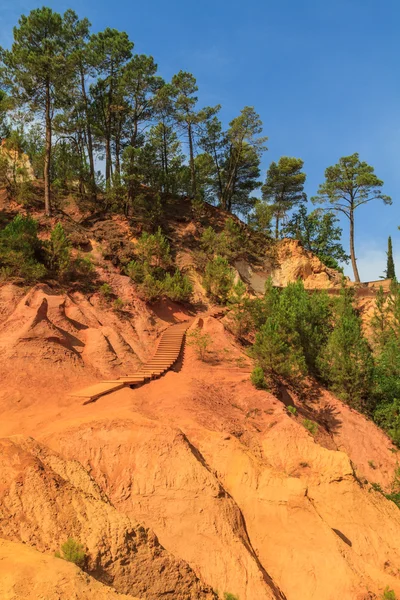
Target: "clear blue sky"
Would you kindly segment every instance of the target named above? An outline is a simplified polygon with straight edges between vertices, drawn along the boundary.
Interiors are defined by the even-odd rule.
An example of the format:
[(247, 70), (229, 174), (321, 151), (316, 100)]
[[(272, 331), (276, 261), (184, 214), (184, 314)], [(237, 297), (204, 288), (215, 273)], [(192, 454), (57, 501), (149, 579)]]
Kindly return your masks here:
[[(270, 162), (284, 155), (302, 157), (308, 177), (306, 191), (311, 197), (323, 179), (324, 169), (343, 156), (357, 151), (362, 159), (373, 165), (377, 174), (385, 183), (384, 192), (392, 196), (394, 206), (386, 207), (380, 203), (359, 208), (356, 230), (356, 245), (361, 279), (378, 279), (385, 267), (385, 252), (388, 235), (392, 235), (398, 272), (400, 276), (400, 202), (397, 195), (400, 185), (400, 79), (399, 75), (400, 37), (400, 0), (335, 0), (331, 2), (323, 0), (204, 0), (200, 2), (177, 0), (117, 1), (93, 0), (45, 2), (60, 13), (71, 7), (82, 17), (88, 16), (95, 32), (108, 26), (126, 30), (134, 42), (136, 52), (152, 54), (159, 66), (160, 73), (166, 80), (181, 69), (192, 72), (198, 80), (200, 103), (204, 105), (222, 104), (222, 118), (226, 124), (246, 105), (253, 105), (261, 116), (269, 143), (263, 162), (263, 177)], [(19, 15), (44, 4), (35, 0), (0, 0), (0, 44), (8, 46)], [(347, 225), (344, 221), (344, 244), (348, 244)]]

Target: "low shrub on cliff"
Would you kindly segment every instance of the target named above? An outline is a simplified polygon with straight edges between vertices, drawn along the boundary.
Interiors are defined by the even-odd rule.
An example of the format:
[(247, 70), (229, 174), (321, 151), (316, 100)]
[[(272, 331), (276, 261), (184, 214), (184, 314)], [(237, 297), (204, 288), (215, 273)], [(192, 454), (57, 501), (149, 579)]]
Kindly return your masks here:
[(72, 538), (68, 538), (66, 542), (61, 546), (61, 552), (56, 552), (56, 557), (61, 558), (67, 561), (75, 564), (80, 567), (84, 566), (86, 555), (83, 545)]
[(47, 270), (44, 264), (44, 252), (42, 243), (38, 237), (38, 226), (36, 221), (28, 216), (17, 215), (0, 233), (0, 271), (3, 279), (14, 278), (21, 278), (29, 282), (33, 282), (41, 279), (46, 275)]

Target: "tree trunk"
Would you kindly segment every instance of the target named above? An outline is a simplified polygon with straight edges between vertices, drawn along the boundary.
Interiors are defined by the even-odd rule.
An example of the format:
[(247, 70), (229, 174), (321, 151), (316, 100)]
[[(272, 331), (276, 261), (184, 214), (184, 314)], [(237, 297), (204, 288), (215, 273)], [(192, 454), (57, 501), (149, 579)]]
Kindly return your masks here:
[(197, 195), (196, 194), (196, 178), (194, 158), (193, 140), (192, 125), (189, 121), (188, 126), (188, 137), (189, 145), (190, 159), (191, 181), (191, 191), (193, 196)]
[(276, 217), (275, 230), (275, 239), (278, 240), (279, 238), (279, 216), (277, 213)]
[(97, 199), (96, 191), (95, 170), (94, 161), (93, 144), (92, 133), (91, 129), (88, 102), (85, 86), (85, 82), (83, 70), (81, 68), (81, 82), (82, 96), (84, 101), (86, 124), (86, 133), (88, 154), (89, 162), (90, 184), (90, 189), (91, 199), (96, 202)]
[(51, 214), (50, 182), (51, 147), (52, 141), (52, 129), (51, 110), (50, 87), (49, 81), (48, 83), (47, 81), (46, 92), (45, 120), (46, 122), (45, 149), (44, 168), (44, 181), (45, 203), (45, 214), (50, 217)]
[(354, 240), (354, 212), (353, 207), (350, 211), (350, 253), (352, 266), (354, 274), (355, 282), (360, 283), (360, 278), (359, 274), (355, 255)]
[(107, 130), (106, 137), (106, 190), (109, 191), (111, 186), (111, 145), (109, 133)]

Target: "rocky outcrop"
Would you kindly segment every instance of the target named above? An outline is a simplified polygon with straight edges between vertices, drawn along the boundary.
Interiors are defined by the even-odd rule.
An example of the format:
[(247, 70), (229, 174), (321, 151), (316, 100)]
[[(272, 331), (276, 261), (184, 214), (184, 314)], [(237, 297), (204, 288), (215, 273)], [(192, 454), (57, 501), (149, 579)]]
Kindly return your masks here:
[(91, 576), (123, 593), (145, 597), (149, 600), (155, 600), (161, 597), (175, 599), (213, 599), (213, 593), (202, 584), (186, 563), (169, 555), (149, 528), (144, 527), (115, 509), (90, 476), (77, 461), (66, 461), (30, 439), (17, 438), (0, 440), (0, 537), (30, 545), (42, 552), (54, 554), (69, 537), (83, 543), (87, 553), (86, 570)]
[(269, 258), (265, 260), (263, 264), (255, 266), (242, 259), (235, 262), (235, 267), (241, 276), (251, 287), (255, 293), (263, 293), (266, 281), (271, 278), (273, 285), (279, 287), (284, 287), (288, 284), (301, 279), (306, 289), (327, 289), (341, 286), (342, 274), (335, 270), (327, 267), (313, 254), (305, 250), (298, 240), (284, 239), (277, 244), (276, 255), (273, 259)]
[(23, 544), (0, 540), (0, 597), (4, 600), (70, 600), (74, 599), (85, 600), (141, 600), (131, 595), (123, 595), (93, 579), (73, 564), (39, 552)]

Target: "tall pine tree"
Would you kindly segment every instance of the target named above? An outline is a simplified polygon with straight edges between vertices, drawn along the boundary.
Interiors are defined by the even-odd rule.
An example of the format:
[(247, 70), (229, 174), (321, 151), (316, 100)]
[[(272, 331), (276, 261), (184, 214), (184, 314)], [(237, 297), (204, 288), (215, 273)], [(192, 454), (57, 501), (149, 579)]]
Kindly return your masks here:
[(395, 270), (395, 266), (393, 256), (392, 240), (390, 235), (388, 238), (387, 265), (385, 273), (387, 279), (395, 279), (396, 277)]

